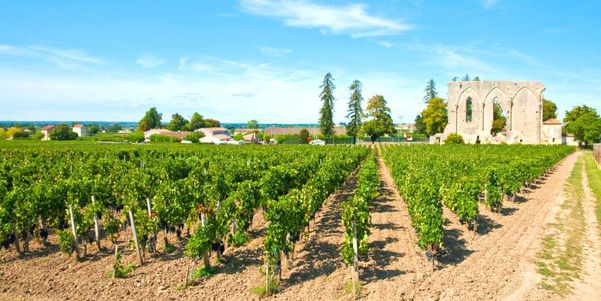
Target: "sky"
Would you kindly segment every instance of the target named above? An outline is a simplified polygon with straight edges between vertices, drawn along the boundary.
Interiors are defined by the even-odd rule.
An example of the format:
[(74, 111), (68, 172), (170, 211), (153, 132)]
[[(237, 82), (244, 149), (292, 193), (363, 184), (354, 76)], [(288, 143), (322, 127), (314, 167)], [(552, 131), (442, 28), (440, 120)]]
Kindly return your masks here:
[(32, 120), (138, 121), (149, 107), (156, 106), (166, 122), (176, 112), (188, 118), (194, 112), (225, 122), (245, 122), (253, 118), (263, 123), (314, 123), (318, 121), (320, 84), (325, 74), (331, 72), (335, 80), (335, 122), (345, 122), (350, 83), (355, 79), (362, 81), (365, 100), (379, 93), (388, 101), (395, 122), (411, 122), (423, 108), (423, 91), (428, 80), (435, 79), (440, 97), (447, 98), (446, 85), (453, 77), (478, 76), (483, 80), (538, 80), (546, 86), (545, 97), (557, 103), (560, 115), (575, 105), (586, 104), (601, 111), (601, 0), (554, 1), (510, 0), (464, 0), (446, 1), (408, 0), (371, 1), (274, 0), (106, 1), (0, 1), (0, 120)]

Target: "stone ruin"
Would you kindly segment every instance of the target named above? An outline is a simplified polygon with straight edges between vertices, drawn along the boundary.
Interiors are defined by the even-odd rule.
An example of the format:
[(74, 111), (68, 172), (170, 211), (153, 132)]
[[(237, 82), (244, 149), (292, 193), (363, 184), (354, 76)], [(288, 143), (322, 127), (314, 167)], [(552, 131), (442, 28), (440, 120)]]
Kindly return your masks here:
[[(528, 144), (562, 144), (561, 121), (553, 119), (543, 122), (543, 93), (545, 89), (544, 85), (537, 81), (518, 82), (510, 81), (460, 81), (448, 83), (448, 123), (444, 131), (430, 138), (430, 143), (442, 143), (447, 136), (452, 133), (460, 134), (466, 143), (488, 143), (497, 144), (504, 143), (511, 144), (515, 143)], [(493, 109), (496, 102), (502, 109), (501, 113), (506, 119), (506, 125), (499, 133), (491, 133), (493, 126)]]

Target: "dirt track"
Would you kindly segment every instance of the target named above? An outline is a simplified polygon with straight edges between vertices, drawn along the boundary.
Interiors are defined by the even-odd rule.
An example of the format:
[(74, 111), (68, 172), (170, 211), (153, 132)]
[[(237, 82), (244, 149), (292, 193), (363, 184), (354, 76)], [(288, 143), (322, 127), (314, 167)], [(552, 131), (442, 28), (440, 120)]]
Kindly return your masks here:
[[(442, 260), (438, 270), (433, 271), (431, 266), (416, 245), (416, 236), (410, 225), (407, 209), (395, 189), (387, 169), (382, 169), (382, 194), (373, 205), (369, 260), (361, 263), (363, 284), (362, 297), (366, 299), (449, 300), (483, 300), (512, 298), (513, 293), (528, 289), (528, 285), (537, 285), (527, 277), (546, 224), (552, 218), (560, 203), (562, 187), (580, 152), (566, 158), (541, 186), (520, 196), (516, 203), (506, 203), (502, 214), (494, 214), (482, 207), (477, 233), (467, 232), (464, 226), (454, 223), (451, 215), (446, 226), (446, 244), (450, 250), (450, 255)], [(262, 239), (266, 225), (261, 216), (256, 215), (252, 241), (244, 247), (226, 250), (227, 263), (219, 266), (217, 274), (184, 291), (175, 289), (182, 282), (189, 259), (179, 253), (150, 259), (145, 266), (137, 268), (129, 279), (115, 280), (107, 277), (106, 272), (112, 263), (112, 255), (93, 256), (81, 263), (77, 263), (56, 251), (56, 246), (48, 251), (36, 251), (22, 259), (15, 259), (14, 251), (0, 251), (0, 300), (20, 298), (37, 299), (195, 299), (202, 298), (232, 300), (257, 298), (250, 290), (263, 282), (259, 271), (262, 261)], [(340, 220), (339, 202), (351, 194), (354, 183), (350, 182), (327, 202), (314, 223), (308, 239), (298, 245), (296, 258), (287, 269), (284, 262), (282, 289), (274, 298), (281, 299), (321, 300), (348, 299), (344, 286), (350, 274), (338, 255), (343, 236)], [(125, 257), (127, 261), (135, 262), (134, 252), (128, 252)]]

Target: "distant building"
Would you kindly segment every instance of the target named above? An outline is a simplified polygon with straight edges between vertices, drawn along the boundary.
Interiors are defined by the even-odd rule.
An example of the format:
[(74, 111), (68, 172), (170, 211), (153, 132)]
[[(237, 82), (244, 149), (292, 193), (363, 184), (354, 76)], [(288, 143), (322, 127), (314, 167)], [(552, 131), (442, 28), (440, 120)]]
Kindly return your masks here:
[(218, 144), (222, 144), (226, 142), (231, 140), (231, 138), (229, 135), (221, 134), (217, 134), (215, 135), (206, 136), (204, 137), (199, 139), (200, 144), (201, 143)]
[(563, 144), (562, 135), (562, 122), (558, 119), (555, 118), (544, 121), (542, 127), (542, 133), (543, 139), (542, 143), (549, 144)]
[(246, 135), (253, 133), (258, 133), (261, 131), (258, 129), (254, 129), (242, 128), (238, 128), (233, 131), (233, 135), (235, 135), (239, 134)]
[(415, 131), (415, 125), (412, 123), (402, 123), (397, 126), (397, 130), (403, 132), (411, 132), (411, 133)]
[(214, 127), (210, 128), (201, 128), (194, 131), (196, 132), (200, 132), (204, 133), (205, 136), (224, 135), (230, 135), (230, 133), (228, 129), (221, 127)]
[(89, 136), (89, 132), (87, 127), (85, 125), (81, 124), (75, 124), (74, 126), (73, 124), (72, 131), (75, 132), (78, 136), (79, 137), (84, 137)]
[(47, 141), (50, 140), (50, 136), (49, 136), (52, 131), (55, 127), (54, 125), (47, 125), (41, 128), (41, 132), (44, 136), (42, 138), (43, 141)]
[(192, 132), (182, 131), (176, 131), (178, 132), (168, 130), (166, 129), (152, 129), (144, 132), (144, 136), (145, 140), (150, 140), (151, 135), (158, 135), (177, 138), (177, 140), (181, 141), (185, 139), (185, 137), (189, 135)]
[[(316, 127), (309, 127), (305, 128), (301, 127), (289, 127), (285, 128), (279, 127), (269, 127), (264, 130), (264, 133), (271, 136), (290, 135), (299, 135), (301, 130), (306, 129), (312, 136), (321, 134), (320, 128)], [(334, 129), (334, 135), (346, 135), (346, 128), (342, 126), (336, 126)]]

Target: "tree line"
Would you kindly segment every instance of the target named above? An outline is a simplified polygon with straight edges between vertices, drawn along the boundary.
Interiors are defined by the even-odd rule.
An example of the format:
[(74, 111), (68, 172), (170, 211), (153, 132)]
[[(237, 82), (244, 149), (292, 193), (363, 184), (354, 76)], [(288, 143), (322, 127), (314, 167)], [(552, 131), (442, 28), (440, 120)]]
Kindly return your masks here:
[[(363, 137), (368, 136), (373, 143), (381, 137), (385, 135), (393, 135), (396, 131), (391, 115), (391, 111), (384, 96), (380, 95), (375, 95), (368, 99), (366, 110), (363, 110), (362, 103), (364, 99), (362, 93), (362, 83), (358, 80), (354, 80), (349, 87), (350, 96), (349, 98), (346, 118), (350, 121), (346, 124), (347, 135), (353, 138), (353, 144), (356, 143), (357, 137)], [(335, 99), (334, 94), (335, 87), (331, 73), (328, 72), (324, 77), (321, 87), (320, 98), (323, 104), (320, 110), (319, 126), (321, 134), (327, 137), (334, 135), (334, 129), (335, 125), (333, 120), (334, 104)]]

